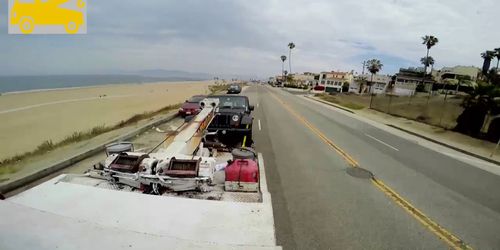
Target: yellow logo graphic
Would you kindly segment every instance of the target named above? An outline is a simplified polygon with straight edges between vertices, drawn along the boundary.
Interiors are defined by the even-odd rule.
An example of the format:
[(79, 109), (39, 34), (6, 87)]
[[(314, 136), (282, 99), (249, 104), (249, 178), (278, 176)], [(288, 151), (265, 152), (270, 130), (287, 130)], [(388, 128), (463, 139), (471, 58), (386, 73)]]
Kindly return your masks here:
[[(64, 31), (68, 34), (76, 34), (83, 25), (85, 25), (85, 18), (84, 14), (86, 9), (86, 3), (82, 0), (76, 0), (76, 8), (74, 9), (69, 8), (65, 5), (75, 4), (70, 2), (70, 0), (13, 0), (14, 2), (11, 6), (9, 24), (13, 29), (17, 26), (22, 34), (29, 34), (34, 33), (35, 27), (40, 27), (45, 26), (50, 28), (45, 28), (44, 32), (37, 32), (42, 34), (53, 33), (65, 33), (63, 32), (52, 32), (51, 27), (55, 27), (55, 25), (64, 26)], [(10, 32), (10, 28), (8, 33), (16, 33), (14, 32)]]

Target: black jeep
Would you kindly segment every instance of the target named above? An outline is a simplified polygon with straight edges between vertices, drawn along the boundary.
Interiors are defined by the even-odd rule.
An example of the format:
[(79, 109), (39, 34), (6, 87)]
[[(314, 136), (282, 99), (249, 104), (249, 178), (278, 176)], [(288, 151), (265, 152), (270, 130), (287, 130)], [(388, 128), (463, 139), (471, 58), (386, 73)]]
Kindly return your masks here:
[(208, 131), (211, 136), (207, 136), (207, 140), (224, 144), (229, 147), (239, 147), (244, 146), (249, 147), (253, 145), (252, 134), (252, 126), (253, 118), (250, 113), (253, 111), (254, 107), (250, 105), (248, 97), (239, 95), (218, 95), (214, 96), (209, 96), (209, 98), (219, 98), (219, 105), (212, 121), (208, 127)]

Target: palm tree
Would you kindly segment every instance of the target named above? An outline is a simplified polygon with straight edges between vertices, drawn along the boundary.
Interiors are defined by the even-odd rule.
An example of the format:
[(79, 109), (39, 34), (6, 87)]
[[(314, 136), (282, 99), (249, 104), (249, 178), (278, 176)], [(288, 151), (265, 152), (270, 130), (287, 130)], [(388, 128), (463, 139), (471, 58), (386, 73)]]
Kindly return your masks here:
[(483, 75), (487, 75), (489, 70), (491, 61), (495, 56), (495, 51), (490, 51), (488, 50), (482, 53), (481, 52), (481, 56), (484, 60), (482, 70)]
[(295, 44), (292, 42), (291, 41), (288, 45), (289, 51), (289, 72), (292, 73), (291, 62), (291, 53), (292, 49), (296, 48), (295, 47)]
[(284, 55), (281, 56), (282, 66), (282, 80), (284, 80), (284, 70), (285, 72), (284, 67), (284, 62), (286, 61), (287, 57)]
[(432, 66), (431, 67), (431, 73), (433, 70), (433, 66), (435, 62), (432, 56), (427, 56), (429, 57), (425, 57), (421, 58), (421, 63), (426, 67)]
[(368, 70), (371, 74), (371, 78), (370, 85), (372, 84), (373, 80), (373, 75), (377, 73), (382, 69), (383, 65), (380, 61), (381, 60), (374, 59), (372, 59), (367, 61), (367, 66), (366, 66)]
[(498, 71), (500, 59), (500, 48), (495, 48), (494, 51), (495, 51), (495, 55), (497, 59), (497, 63), (496, 67), (497, 71)]
[[(421, 58), (421, 63), (425, 66), (423, 67), (428, 68), (430, 65), (431, 67), (431, 74), (432, 76), (433, 66), (435, 62), (432, 56), (428, 56), (426, 57)], [(429, 91), (429, 96), (428, 101), (430, 97), (430, 95), (431, 91), (430, 93)], [(425, 77), (425, 72), (424, 75)]]
[[(437, 37), (430, 35), (431, 36), (427, 35), (423, 37), (422, 38), (423, 42), (421, 43), (424, 44), (426, 46), (427, 50), (426, 58), (430, 57), (429, 56), (429, 52), (432, 47), (436, 45), (439, 41)], [(425, 82), (425, 77), (427, 73), (427, 65), (425, 65), (424, 74), (422, 80), (422, 84), (426, 83)]]
[[(423, 64), (426, 69), (430, 66), (431, 66), (431, 74), (432, 76), (433, 66), (435, 62), (433, 58), (434, 57), (428, 56), (426, 57), (421, 58), (421, 63)], [(429, 101), (431, 92), (433, 88), (432, 86), (430, 93), (429, 91), (428, 101)], [(425, 70), (424, 77), (425, 77), (426, 72)]]
[[(377, 73), (382, 69), (383, 65), (378, 59), (370, 59), (372, 60), (368, 60), (366, 66), (368, 70), (371, 74), (370, 87), (370, 94), (373, 82), (373, 75)], [(372, 107), (373, 95), (372, 93), (370, 100), (370, 108)]]

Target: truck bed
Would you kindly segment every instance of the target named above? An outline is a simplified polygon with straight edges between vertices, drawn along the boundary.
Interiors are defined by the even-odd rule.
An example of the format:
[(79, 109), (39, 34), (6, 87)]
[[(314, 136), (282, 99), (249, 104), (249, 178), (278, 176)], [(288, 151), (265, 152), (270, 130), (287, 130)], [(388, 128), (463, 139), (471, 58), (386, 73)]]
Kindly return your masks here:
[[(148, 195), (111, 186), (82, 175), (61, 175), (20, 194), (0, 202), (0, 213), (3, 217), (0, 221), (0, 249), (39, 249), (70, 248), (74, 246), (91, 246), (95, 249), (140, 249), (162, 246), (171, 249), (280, 249), (276, 244), (272, 206), (265, 179), (264, 162), (259, 153), (261, 192), (256, 194), (222, 192), (219, 187), (205, 196), (191, 196), (188, 192), (181, 195)], [(219, 200), (208, 198), (217, 194), (222, 194)]]
[[(223, 168), (215, 173), (213, 185), (206, 187), (209, 189), (204, 192), (193, 191), (179, 192), (166, 192), (161, 195), (163, 196), (176, 197), (192, 199), (210, 200), (219, 201), (250, 202), (262, 202), (262, 196), (261, 192), (226, 192), (224, 189), (225, 173)], [(114, 190), (124, 192), (133, 192), (141, 194), (142, 190), (134, 189), (127, 185), (111, 183), (109, 181), (100, 179), (92, 178), (87, 175), (68, 175), (58, 181), (64, 182), (95, 187), (98, 188)], [(220, 152), (216, 159), (218, 164), (223, 163), (232, 158), (230, 153)], [(258, 172), (262, 172), (261, 168)]]

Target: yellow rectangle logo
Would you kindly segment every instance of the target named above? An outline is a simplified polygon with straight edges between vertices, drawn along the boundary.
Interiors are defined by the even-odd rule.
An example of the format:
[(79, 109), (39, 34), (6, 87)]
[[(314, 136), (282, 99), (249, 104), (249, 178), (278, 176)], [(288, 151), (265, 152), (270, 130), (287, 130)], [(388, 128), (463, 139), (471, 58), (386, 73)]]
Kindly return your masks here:
[(87, 34), (87, 17), (86, 13), (87, 8), (85, 0), (9, 0), (9, 23), (8, 30), (9, 34)]

